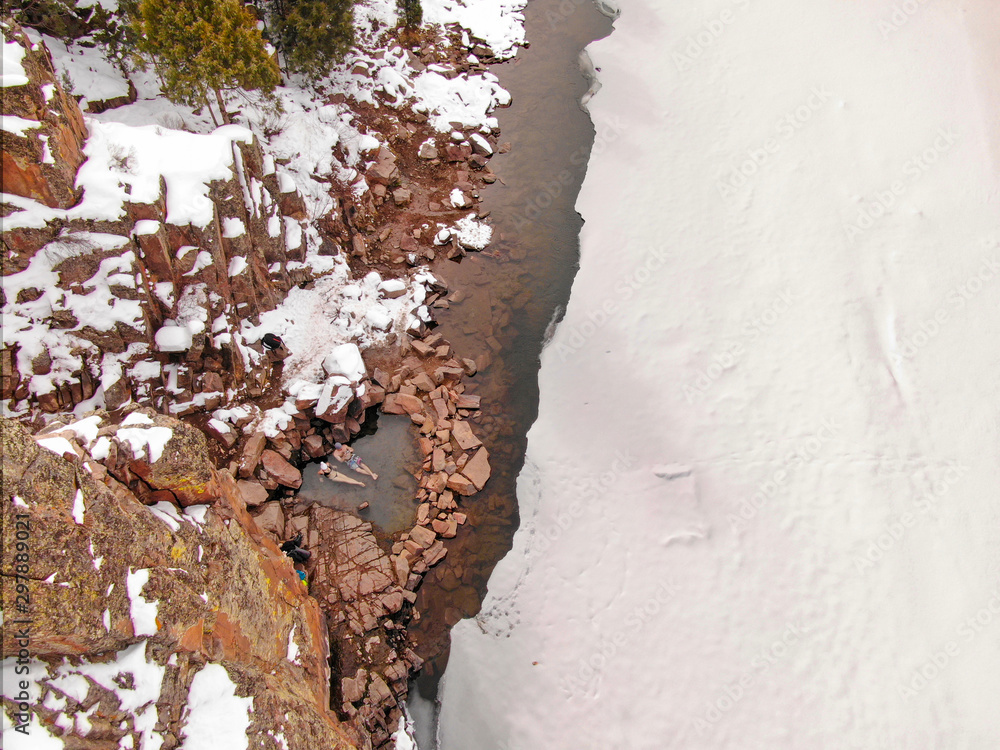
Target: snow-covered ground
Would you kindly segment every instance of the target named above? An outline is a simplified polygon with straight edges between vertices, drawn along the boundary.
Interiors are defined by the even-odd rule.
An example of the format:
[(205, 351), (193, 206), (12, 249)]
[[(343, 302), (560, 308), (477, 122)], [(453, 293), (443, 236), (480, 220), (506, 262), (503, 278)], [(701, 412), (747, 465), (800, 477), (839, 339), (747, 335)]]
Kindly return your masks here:
[[(314, 88), (295, 75), (268, 103), (255, 93), (230, 94), (228, 103), (237, 124), (216, 127), (209, 112), (171, 103), (163, 96), (153, 68), (122, 72), (91, 39), (67, 43), (29, 29), (30, 40), (49, 47), (58, 78), (86, 109), (89, 103), (125, 96), (134, 86), (136, 102), (84, 117), (89, 134), (77, 180), (83, 199), (70, 209), (52, 208), (30, 199), (4, 194), (3, 199), (15, 209), (4, 221), (5, 229), (45, 226), (47, 222), (69, 219), (119, 220), (125, 216), (125, 201), (152, 202), (159, 196), (161, 181), (166, 184), (167, 223), (205, 228), (213, 218), (213, 204), (208, 198), (210, 181), (239, 176), (249, 212), (265, 217), (272, 238), (284, 232), (286, 248), (305, 248), (305, 262), (288, 261), (287, 270), (307, 269), (320, 278), (315, 290), (296, 290), (259, 325), (235, 326), (236, 311), (228, 310), (211, 323), (216, 344), (234, 340), (248, 366), (261, 358), (251, 347), (268, 330), (281, 333), (290, 345), (303, 344), (286, 371), (286, 386), (317, 372), (329, 346), (354, 340), (364, 346), (380, 343), (430, 317), (422, 303), (432, 276), (419, 270), (401, 298), (381, 299), (379, 275), (353, 280), (344, 256), (320, 255), (321, 239), (314, 221), (336, 209), (329, 183), (336, 182), (360, 195), (369, 189), (364, 174), (388, 145), (364, 125), (352, 108), (358, 102), (394, 108), (406, 106), (427, 114), (441, 144), (452, 142), (454, 123), (489, 134), (497, 125), (493, 110), (511, 99), (491, 72), (457, 74), (449, 65), (426, 65), (395, 42), (395, 4), (387, 0), (367, 0), (355, 7), (359, 45)], [(129, 277), (136, 256), (130, 250), (107, 262), (104, 275), (87, 283), (88, 294), (65, 293), (53, 266), (75, 255), (122, 248), (126, 239), (115, 235), (76, 232), (48, 245), (24, 272), (4, 277), (4, 344), (19, 344), (19, 372), (31, 372), (33, 359), (46, 350), (54, 364), (48, 372), (31, 376), (29, 391), (39, 397), (70, 381), (84, 366), (82, 351), (100, 359), (96, 346), (75, 333), (88, 326), (104, 332), (119, 323), (144, 330), (139, 302), (112, 297), (109, 282), (136, 288), (142, 279)], [(483, 41), (498, 58), (510, 57), (523, 37), (521, 0), (429, 0), (427, 25), (440, 24), (440, 43), (470, 52)], [(194, 282), (178, 290), (162, 281), (155, 290), (168, 309), (176, 304), (178, 316), (154, 334), (159, 349), (182, 352), (207, 325), (213, 292)], [(250, 142), (255, 136), (263, 148), (266, 174), (276, 173), (281, 193), (300, 192), (308, 218), (302, 222), (281, 214), (257, 181), (247, 185), (233, 142)], [(116, 356), (104, 352), (99, 392), (76, 408), (78, 415), (104, 404), (104, 388), (118, 382), (125, 367), (137, 382), (160, 375), (160, 369), (141, 343)], [(471, 216), (432, 228), (442, 237), (456, 235), (464, 246), (482, 250), (491, 239), (491, 227)], [(20, 46), (5, 41), (3, 87), (25, 85)], [(213, 263), (208, 250), (186, 245), (177, 251), (179, 261), (189, 252), (197, 252), (190, 276)], [(80, 324), (70, 331), (49, 325), (51, 313), (71, 311)], [(36, 123), (16, 117), (3, 117), (3, 129), (24, 136)], [(295, 409), (291, 399), (283, 412), (267, 416), (264, 429), (271, 431)], [(246, 232), (239, 218), (224, 218), (226, 238)], [(237, 276), (248, 268), (246, 257), (233, 257), (227, 275)], [(159, 230), (158, 222), (142, 221), (135, 225), (136, 236)], [(21, 303), (21, 291), (44, 288), (43, 296)], [(24, 414), (26, 402), (15, 408), (0, 404), (5, 416)], [(477, 132), (467, 136), (487, 143)]]
[(442, 694), (440, 748), (484, 750), (710, 748), (949, 748), (977, 750), (1000, 747), (1000, 527), (997, 374), (1000, 369), (1000, 94), (1000, 21), (990, 0), (728, 1), (624, 0), (614, 34), (590, 48), (603, 87), (588, 105), (596, 121), (614, 114), (628, 125), (591, 163), (578, 206), (585, 219), (581, 265), (565, 318), (542, 358), (540, 407), (518, 489), (522, 521), (511, 551), (495, 570), (481, 616), (457, 625)]
[[(166, 668), (147, 656), (145, 640), (116, 653), (112, 659), (103, 661), (78, 660), (77, 665), (66, 660), (53, 665), (38, 661), (27, 662), (19, 668), (15, 658), (4, 659), (2, 666), (4, 695), (14, 701), (21, 682), (30, 702), (38, 700), (39, 682), (44, 681), (49, 688), (42, 706), (57, 713), (54, 727), (40, 723), (36, 712), (32, 710), (25, 731), (15, 731), (14, 723), (6, 711), (2, 713), (3, 737), (8, 750), (62, 750), (66, 745), (61, 735), (74, 730), (84, 736), (92, 731), (92, 722), (104, 721), (98, 701), (85, 713), (79, 706), (87, 702), (91, 681), (116, 696), (123, 716), (130, 718), (135, 734), (127, 734), (118, 747), (129, 748), (135, 746), (135, 735), (139, 738), (138, 750), (155, 750), (163, 744), (162, 729), (158, 730), (157, 702), (161, 696)], [(220, 747), (235, 750), (245, 750), (253, 699), (236, 696), (237, 687), (222, 664), (208, 663), (191, 680), (185, 712), (186, 720), (183, 747), (189, 750)], [(137, 574), (144, 573), (137, 590), (141, 590), (150, 571), (141, 569)], [(132, 597), (131, 575), (128, 588)]]

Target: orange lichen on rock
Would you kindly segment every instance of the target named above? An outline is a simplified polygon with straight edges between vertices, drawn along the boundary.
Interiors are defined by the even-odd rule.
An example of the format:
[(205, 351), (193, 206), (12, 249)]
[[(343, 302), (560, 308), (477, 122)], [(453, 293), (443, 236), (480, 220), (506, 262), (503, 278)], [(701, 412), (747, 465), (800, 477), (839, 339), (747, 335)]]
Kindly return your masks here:
[[(170, 733), (180, 737), (186, 689), (198, 668), (212, 662), (224, 665), (240, 694), (254, 697), (251, 733), (282, 725), (289, 750), (318, 746), (342, 748), (362, 748), (361, 731), (329, 710), (328, 632), (316, 601), (307, 596), (290, 562), (247, 516), (232, 478), (207, 483), (222, 490), (209, 508), (194, 513), (146, 507), (108, 471), (98, 481), (77, 457), (65, 457), (43, 447), (19, 423), (0, 418), (4, 470), (2, 478), (3, 543), (2, 574), (12, 580), (17, 571), (17, 520), (29, 525), (31, 532), (31, 574), (32, 657), (56, 664), (65, 656), (101, 659), (144, 642), (146, 655), (158, 663), (188, 665), (162, 685), (160, 713)], [(186, 452), (198, 441), (180, 442), (185, 447), (170, 456), (172, 476), (201, 477), (203, 456)], [(153, 608), (155, 633), (143, 632), (136, 607)], [(14, 628), (3, 629), (3, 656), (18, 653)], [(3, 611), (16, 612), (15, 586), (3, 586)], [(288, 657), (292, 637), (301, 650), (295, 664)], [(185, 433), (176, 419), (161, 417), (178, 434)], [(87, 737), (80, 734), (77, 744), (89, 746)]]

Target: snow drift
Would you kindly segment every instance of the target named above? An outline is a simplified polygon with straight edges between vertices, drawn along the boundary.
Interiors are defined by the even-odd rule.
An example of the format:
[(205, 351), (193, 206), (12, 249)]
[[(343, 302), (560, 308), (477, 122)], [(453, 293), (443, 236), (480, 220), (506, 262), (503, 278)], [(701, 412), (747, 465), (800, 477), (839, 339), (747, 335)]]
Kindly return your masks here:
[(495, 569), (481, 616), (457, 625), (443, 692), (440, 732), (442, 749), (622, 748), (993, 747), (1000, 739), (993, 698), (1000, 690), (998, 645), (1000, 546), (995, 489), (1000, 479), (995, 375), (1000, 359), (997, 69), (1000, 29), (985, 0), (945, 3), (733, 1), (714, 5), (627, 0), (612, 35), (589, 49), (603, 86), (588, 106), (598, 124), (616, 115), (625, 125), (592, 161), (577, 207), (585, 217), (580, 268), (565, 317), (542, 359), (540, 408), (518, 489), (522, 521), (511, 552)]

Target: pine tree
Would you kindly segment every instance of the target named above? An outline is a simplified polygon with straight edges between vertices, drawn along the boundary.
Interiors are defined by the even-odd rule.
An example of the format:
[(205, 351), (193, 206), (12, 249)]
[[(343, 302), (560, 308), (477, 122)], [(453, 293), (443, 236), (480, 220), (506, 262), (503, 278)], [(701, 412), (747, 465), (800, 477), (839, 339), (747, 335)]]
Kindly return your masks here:
[(88, 33), (106, 23), (110, 15), (103, 7), (94, 3), (80, 7), (77, 0), (13, 0), (9, 3), (5, 0), (2, 12), (5, 16), (9, 12), (22, 25), (32, 27), (50, 35), (65, 39), (75, 39)]
[(422, 8), (420, 0), (397, 0), (397, 7), (404, 27), (411, 30), (418, 28), (422, 22)]
[(139, 39), (135, 28), (131, 21), (137, 13), (140, 0), (117, 0), (117, 12), (111, 15), (101, 28), (95, 29), (94, 38), (103, 49), (107, 58), (116, 62), (123, 70), (127, 69), (129, 63), (135, 61), (137, 47)]
[(138, 50), (151, 56), (162, 80), (164, 93), (172, 100), (195, 106), (208, 106), (211, 112), (209, 93), (213, 93), (227, 120), (221, 97), (222, 91), (238, 88), (271, 92), (280, 81), (280, 72), (268, 53), (254, 14), (239, 0), (141, 0), (133, 22), (138, 38)]
[(277, 45), (284, 55), (286, 66), (290, 71), (303, 73), (314, 79), (319, 78), (326, 74), (334, 62), (342, 60), (354, 43), (353, 6), (355, 0), (283, 0), (277, 4)]

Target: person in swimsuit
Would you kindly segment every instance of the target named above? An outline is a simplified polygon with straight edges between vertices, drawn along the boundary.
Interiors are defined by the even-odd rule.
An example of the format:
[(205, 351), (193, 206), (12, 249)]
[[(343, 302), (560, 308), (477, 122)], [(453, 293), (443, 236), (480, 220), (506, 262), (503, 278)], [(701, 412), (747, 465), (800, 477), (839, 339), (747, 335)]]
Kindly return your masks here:
[(320, 481), (324, 481), (325, 477), (329, 477), (332, 481), (356, 485), (364, 487), (364, 483), (342, 474), (334, 469), (325, 461), (321, 461), (318, 471)]
[(369, 475), (373, 480), (377, 480), (378, 476), (356, 455), (351, 447), (340, 443), (335, 443), (334, 458), (342, 463), (346, 463), (348, 467), (360, 473)]

